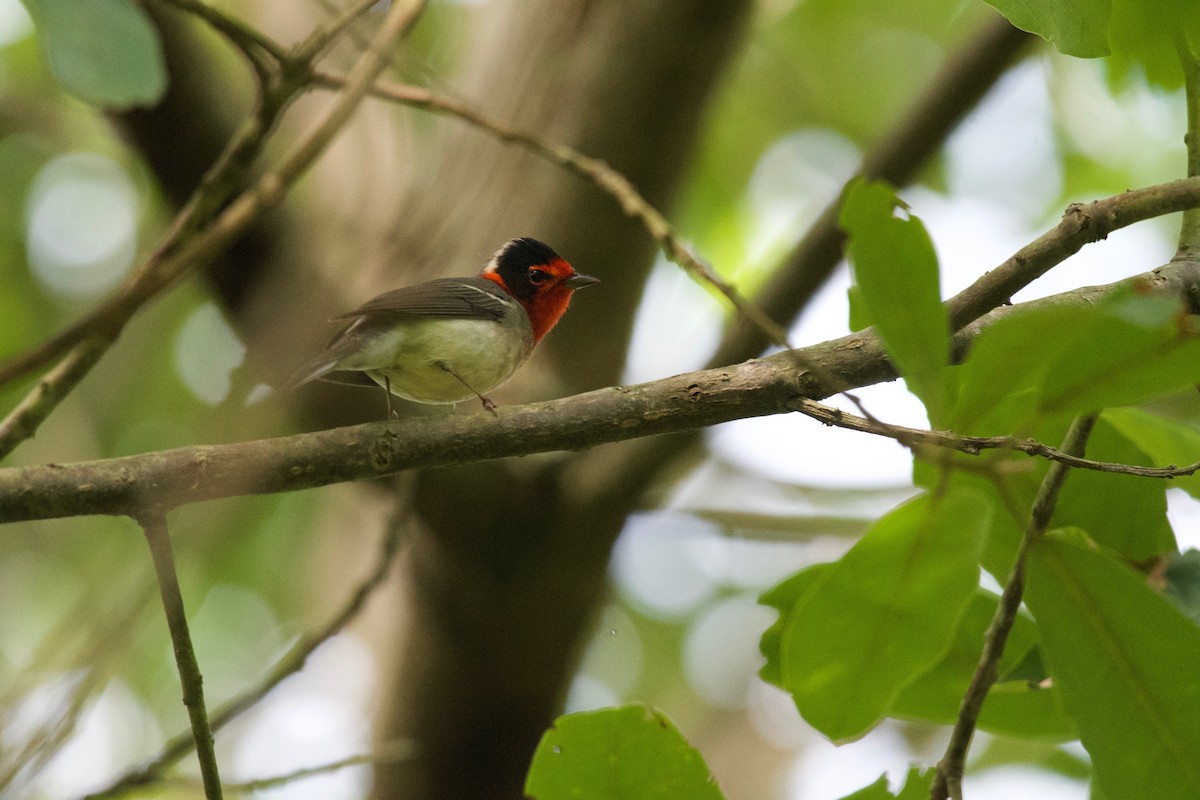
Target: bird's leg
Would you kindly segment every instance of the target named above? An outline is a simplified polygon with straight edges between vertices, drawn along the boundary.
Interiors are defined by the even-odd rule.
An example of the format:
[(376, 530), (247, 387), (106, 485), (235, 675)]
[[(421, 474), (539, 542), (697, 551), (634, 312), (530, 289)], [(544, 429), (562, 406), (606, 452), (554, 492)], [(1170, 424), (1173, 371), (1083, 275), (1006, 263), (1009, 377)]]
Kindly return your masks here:
[(386, 398), (387, 412), (386, 420), (399, 419), (398, 413), (393, 408), (391, 399), (392, 395), (390, 387), (390, 379), (385, 373), (384, 378), (384, 385)]
[(496, 404), (489, 398), (481, 394), (475, 389), (445, 361), (437, 361), (436, 365), (453, 376), (480, 399), (484, 409), (491, 413), (494, 416), (498, 416), (496, 409)]

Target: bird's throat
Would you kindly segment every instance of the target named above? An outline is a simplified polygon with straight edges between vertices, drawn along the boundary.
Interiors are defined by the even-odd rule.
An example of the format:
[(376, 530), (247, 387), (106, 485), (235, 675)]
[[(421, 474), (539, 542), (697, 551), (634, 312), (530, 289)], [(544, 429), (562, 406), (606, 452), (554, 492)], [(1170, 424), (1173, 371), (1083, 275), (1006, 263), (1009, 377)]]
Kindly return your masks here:
[(522, 304), (527, 312), (531, 324), (533, 341), (535, 345), (555, 326), (568, 308), (573, 290), (566, 287), (555, 287), (537, 295), (530, 301)]

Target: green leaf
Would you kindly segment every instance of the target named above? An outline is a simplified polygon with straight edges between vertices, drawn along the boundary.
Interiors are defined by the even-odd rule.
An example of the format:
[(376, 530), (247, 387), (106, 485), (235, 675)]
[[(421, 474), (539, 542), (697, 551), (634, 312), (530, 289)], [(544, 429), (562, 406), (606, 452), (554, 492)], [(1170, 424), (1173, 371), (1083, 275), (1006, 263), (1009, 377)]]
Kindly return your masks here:
[(1097, 786), (1108, 798), (1151, 797), (1161, 800), (1200, 798), (1200, 652), (1200, 630), (1161, 596), (1149, 589), (1143, 577), (1083, 544), (1052, 534), (1029, 549), (1026, 601), (1042, 631), (1043, 654), (1068, 711), (1078, 726), (1081, 741), (1092, 758)]
[(784, 626), (780, 652), (780, 670), (784, 687), (792, 694), (802, 717), (832, 740), (848, 740), (862, 735), (886, 713), (902, 690), (941, 659), (952, 644), (958, 622), (978, 587), (978, 560), (993, 509), (978, 492), (954, 489), (943, 495), (922, 495), (886, 515), (843, 557), (820, 572), (807, 590), (803, 590)]
[(1178, 40), (1189, 43), (1193, 52), (1200, 43), (1200, 16), (1196, 12), (1195, 0), (1023, 0), (986, 0), (1018, 28), (1038, 34), (1052, 43), (1063, 54), (1086, 58), (1110, 55), (1110, 73), (1120, 79), (1127, 78), (1137, 66), (1151, 83), (1166, 88), (1177, 88), (1183, 83), (1176, 50)]
[(1012, 313), (983, 330), (972, 344), (967, 360), (955, 370), (959, 386), (954, 409), (950, 415), (949, 426), (958, 432), (982, 435), (1010, 433), (1029, 418), (1039, 399), (1038, 391), (1047, 362), (1066, 347), (1069, 332), (1083, 325), (1091, 309), (1077, 306), (1051, 306)]
[(859, 306), (855, 322), (870, 318), (890, 355), (912, 391), (921, 399), (934, 419), (945, 409), (947, 386), (943, 379), (949, 361), (950, 343), (947, 317), (940, 301), (938, 263), (932, 242), (921, 221), (903, 211), (903, 205), (886, 184), (856, 180), (847, 188), (839, 221), (849, 236), (847, 251), (852, 265), (856, 289), (854, 293)]
[(713, 781), (702, 758), (664, 714), (640, 704), (560, 716), (539, 742), (526, 780), (525, 793), (534, 800), (674, 800), (679, 797), (700, 800), (720, 800), (723, 796)]
[[(983, 568), (1002, 583), (1011, 571), (1027, 518), (1026, 512), (1016, 510), (1028, 507), (1036, 493), (1040, 480), (1035, 470), (1015, 469), (1010, 474), (1004, 461), (1020, 464), (1015, 455), (999, 454), (982, 458), (953, 452), (945, 463), (931, 464), (918, 459), (914, 460), (913, 478), (916, 486), (932, 490), (937, 487), (974, 491), (986, 498), (997, 511), (991, 517), (980, 562)], [(1005, 488), (1001, 492), (989, 475), (977, 471), (980, 463), (1006, 470)], [(961, 461), (963, 468), (955, 469)]]
[[(1200, 431), (1193, 427), (1138, 408), (1126, 407), (1106, 410), (1102, 417), (1151, 458), (1152, 465), (1159, 466), (1175, 465), (1184, 467), (1200, 459)], [(1174, 488), (1181, 488), (1193, 496), (1200, 498), (1200, 474), (1173, 479), (1169, 485)]]
[[(1022, 613), (1015, 620), (998, 667), (999, 682), (990, 691), (979, 721), (980, 728), (993, 733), (1065, 741), (1076, 737), (1072, 724), (1063, 714), (1053, 688), (1039, 688), (1024, 680), (1004, 682), (1038, 644), (1038, 630), (1032, 619)], [(999, 597), (980, 589), (972, 599), (958, 626), (950, 649), (938, 663), (903, 690), (890, 709), (889, 716), (927, 720), (942, 724), (952, 724), (979, 660), (986, 631), (994, 615)]]
[(1075, 330), (1068, 332), (1069, 344), (1048, 365), (1040, 406), (1044, 411), (1076, 414), (1137, 403), (1194, 383), (1200, 378), (1200, 342), (1179, 329), (1180, 303), (1177, 298), (1159, 295), (1144, 295), (1133, 293), (1112, 296), (1095, 308), (1092, 318)]
[(780, 664), (783, 633), (789, 615), (805, 592), (813, 585), (819, 574), (830, 566), (829, 564), (814, 564), (794, 574), (766, 592), (759, 599), (760, 604), (773, 608), (780, 613), (780, 617), (760, 637), (760, 652), (767, 660), (758, 672), (764, 681), (785, 689)]
[(907, 774), (904, 785), (898, 794), (893, 794), (888, 788), (887, 776), (883, 775), (872, 784), (849, 795), (844, 796), (841, 800), (925, 800), (928, 796), (935, 773), (933, 769), (912, 767)]
[(875, 782), (863, 788), (841, 798), (841, 800), (894, 800), (894, 795), (889, 791), (887, 775), (883, 774)]
[(1015, 27), (1038, 35), (1050, 42), (1061, 52), (1067, 55), (1086, 58), (1108, 55), (1108, 27), (1112, 10), (1110, 0), (1010, 0), (984, 0), (1007, 18)]
[(1142, 72), (1150, 83), (1168, 89), (1178, 88), (1184, 83), (1177, 50), (1177, 43), (1189, 43), (1194, 57), (1198, 52), (1197, 47), (1200, 43), (1200, 17), (1194, 0), (1113, 0), (1109, 37), (1113, 55), (1110, 65), (1110, 73), (1118, 79), (1124, 79), (1138, 71)]
[(902, 788), (896, 795), (896, 800), (924, 800), (928, 797), (936, 773), (933, 768), (927, 768), (911, 767)]
[(1015, 737), (1026, 740), (1040, 740), (1048, 742), (1066, 742), (1078, 738), (1078, 733), (1072, 720), (1063, 708), (1061, 693), (1055, 686), (1043, 686), (1020, 680), (1015, 680), (994, 684), (989, 692), (978, 722), (979, 728), (990, 733)]
[[(1085, 530), (1090, 538), (1130, 560), (1141, 561), (1166, 552), (1176, 552), (1177, 546), (1174, 535), (1166, 516), (1166, 482), (1089, 470), (1073, 470), (1061, 490), (1052, 519), (1052, 527), (1077, 527)], [(1088, 458), (1117, 463), (1146, 466), (1151, 463), (1148, 456), (1102, 417), (1095, 425), (1088, 440), (1086, 454)]]
[(1131, 405), (1169, 392), (1200, 380), (1200, 341), (1180, 330), (1180, 307), (1176, 298), (1143, 295), (1130, 291), (1118, 293), (1095, 306), (1049, 307), (1011, 314), (982, 332), (955, 376), (960, 388), (948, 423), (955, 431), (977, 433), (1007, 433), (1031, 426), (1041, 419), (1069, 417), (1114, 406)]
[[(999, 598), (996, 594), (980, 589), (972, 597), (957, 627), (951, 648), (935, 666), (905, 690), (897, 706), (906, 701), (919, 700), (922, 695), (932, 700), (938, 693), (951, 700), (950, 720), (956, 715), (961, 698), (978, 663), (985, 633), (995, 613)], [(1029, 616), (1019, 614), (1015, 620), (998, 667), (998, 677), (1002, 680), (1025, 659), (1030, 650), (1036, 646), (1038, 637), (1036, 626)]]
[(157, 31), (144, 11), (130, 0), (22, 0), (34, 23), (51, 72), (67, 91), (88, 102), (117, 109), (152, 105), (160, 99), (167, 86), (167, 74)]
[(871, 326), (872, 322), (860, 287), (852, 284), (847, 290), (847, 294), (849, 313), (849, 326), (852, 331), (861, 331)]

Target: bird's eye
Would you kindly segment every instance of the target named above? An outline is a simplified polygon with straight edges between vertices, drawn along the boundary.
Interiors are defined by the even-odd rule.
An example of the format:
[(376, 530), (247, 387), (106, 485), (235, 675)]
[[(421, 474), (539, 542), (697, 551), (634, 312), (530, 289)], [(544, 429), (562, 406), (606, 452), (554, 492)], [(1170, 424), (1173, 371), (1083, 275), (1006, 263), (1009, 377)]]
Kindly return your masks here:
[(550, 274), (545, 270), (534, 268), (530, 268), (527, 273), (527, 277), (530, 283), (534, 285), (539, 285), (550, 279)]

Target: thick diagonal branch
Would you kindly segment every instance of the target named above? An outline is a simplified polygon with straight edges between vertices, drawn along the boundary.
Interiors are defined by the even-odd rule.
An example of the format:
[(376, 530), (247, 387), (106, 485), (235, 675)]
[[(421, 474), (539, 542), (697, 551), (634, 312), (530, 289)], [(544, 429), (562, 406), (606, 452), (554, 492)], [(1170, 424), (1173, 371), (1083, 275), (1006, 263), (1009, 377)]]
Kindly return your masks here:
[[(0, 520), (11, 521), (95, 514), (128, 514), (150, 499), (166, 508), (221, 497), (282, 492), (384, 476), (407, 470), (564, 450), (580, 450), (611, 442), (696, 430), (730, 420), (792, 412), (803, 398), (820, 399), (829, 393), (811, 372), (797, 370), (789, 352), (721, 369), (705, 370), (629, 387), (612, 387), (553, 401), (502, 409), (499, 418), (483, 415), (455, 415), (349, 427), (274, 439), (210, 446), (195, 446), (93, 462), (0, 469)], [(803, 349), (803, 357), (851, 388), (893, 379), (897, 376), (878, 339), (866, 331)], [(1049, 304), (1094, 303), (1112, 287), (1086, 287), (1026, 304), (1003, 307), (956, 335), (955, 352), (964, 353), (972, 337), (987, 324), (1021, 309)], [(1168, 266), (1137, 278), (1164, 291), (1181, 292), (1191, 276)]]

